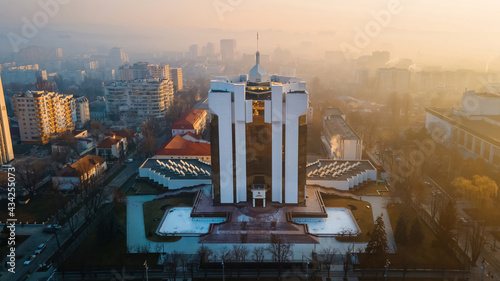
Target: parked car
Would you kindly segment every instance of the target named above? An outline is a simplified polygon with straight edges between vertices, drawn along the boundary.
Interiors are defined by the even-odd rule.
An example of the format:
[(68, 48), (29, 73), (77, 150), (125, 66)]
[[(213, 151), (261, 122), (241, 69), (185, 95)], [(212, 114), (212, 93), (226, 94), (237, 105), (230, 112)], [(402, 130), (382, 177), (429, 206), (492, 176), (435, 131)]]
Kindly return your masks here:
[(51, 224), (47, 226), (43, 231), (46, 233), (55, 233), (59, 228), (60, 230), (61, 226), (57, 224)]
[(124, 161), (127, 163), (132, 163), (134, 160), (131, 158), (127, 159)]
[(24, 265), (29, 265), (36, 257), (36, 255), (31, 255), (24, 263)]
[(52, 266), (52, 262), (48, 261), (46, 263), (40, 264), (39, 265), (39, 269), (36, 271), (40, 272), (44, 272), (49, 270)]
[(46, 244), (43, 243), (39, 245), (37, 249), (36, 249), (34, 253), (38, 255), (38, 254), (42, 254), (40, 253), (45, 249), (46, 245)]

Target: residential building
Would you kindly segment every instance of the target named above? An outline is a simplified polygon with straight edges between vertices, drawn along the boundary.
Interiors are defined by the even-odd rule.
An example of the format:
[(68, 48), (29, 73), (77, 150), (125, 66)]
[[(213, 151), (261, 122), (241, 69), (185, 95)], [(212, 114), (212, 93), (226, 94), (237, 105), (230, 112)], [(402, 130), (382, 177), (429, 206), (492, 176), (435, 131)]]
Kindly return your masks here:
[(189, 53), (188, 51), (187, 57), (190, 59), (197, 59), (198, 57), (198, 45), (194, 44), (196, 45), (190, 45), (189, 48)]
[(89, 104), (89, 110), (90, 120), (93, 121), (104, 121), (106, 118), (106, 103), (101, 100), (97, 100), (90, 103)]
[(182, 68), (170, 68), (170, 79), (173, 83), (174, 90), (175, 92), (184, 90), (183, 89), (183, 79)]
[(193, 109), (188, 111), (181, 115), (181, 117), (172, 124), (172, 136), (183, 135), (189, 132), (195, 134), (200, 134), (204, 131), (206, 126), (207, 114), (206, 110), (198, 109)]
[(10, 132), (9, 119), (7, 115), (7, 111), (6, 106), (1, 77), (0, 78), (0, 164), (4, 164), (14, 159), (14, 154), (12, 144), (11, 136)]
[(127, 147), (127, 138), (119, 136), (115, 134), (113, 134), (105, 138), (97, 145), (96, 150), (96, 154), (107, 159), (117, 159), (122, 157), (125, 155)]
[(410, 74), (409, 70), (405, 69), (395, 68), (382, 68), (377, 70), (377, 77), (376, 83), (378, 92), (384, 94), (389, 94), (393, 93), (402, 94), (408, 93), (410, 88)]
[(170, 80), (170, 70), (169, 65), (151, 65), (151, 63), (148, 67), (150, 72), (150, 76), (154, 77), (152, 78), (157, 78), (161, 80)]
[(256, 52), (256, 65), (250, 70), (249, 75), (239, 75), (228, 77), (218, 77), (212, 81), (209, 93), (211, 153), (213, 194), (214, 204), (229, 204), (260, 199), (287, 204), (304, 204), (306, 184), (306, 162), (308, 101), (309, 95), (306, 89), (306, 83), (299, 78), (273, 75), (269, 76), (266, 71), (260, 64), (260, 53)]
[(129, 60), (128, 56), (121, 48), (115, 47), (111, 49), (109, 53), (109, 63), (111, 67), (116, 68), (120, 66), (129, 62)]
[(210, 143), (201, 139), (201, 136), (189, 132), (183, 135), (176, 135), (159, 149), (152, 158), (161, 159), (199, 159), (210, 163), (211, 160)]
[(56, 173), (56, 176), (52, 177), (53, 186), (57, 187), (61, 190), (70, 191), (76, 189), (85, 188), (85, 185), (93, 182), (99, 178), (107, 169), (107, 164), (104, 158), (94, 155), (87, 155), (70, 165), (67, 165), (62, 169)]
[(434, 140), (447, 146), (457, 145), (465, 158), (475, 158), (479, 157), (492, 164), (500, 167), (500, 95), (491, 93), (476, 93), (474, 90), (463, 93), (462, 108), (458, 110), (451, 108), (427, 108), (426, 127)]
[(147, 62), (139, 62), (135, 63), (131, 66), (127, 64), (120, 66), (118, 72), (118, 76), (120, 81), (128, 81), (136, 79), (155, 78), (161, 80), (168, 80), (170, 77), (169, 65), (154, 65)]
[(220, 48), (221, 58), (223, 62), (225, 62), (232, 61), (236, 59), (236, 40), (232, 39), (224, 39), (220, 40)]
[(80, 128), (84, 126), (90, 119), (89, 102), (87, 98), (83, 96), (76, 98), (75, 99), (75, 105), (76, 119), (74, 122), (76, 127)]
[(105, 86), (105, 95), (106, 111), (110, 117), (117, 119), (122, 118), (132, 121), (142, 122), (150, 118), (154, 118), (161, 119), (169, 109), (173, 102), (173, 83), (169, 80), (162, 80), (155, 78), (149, 78), (147, 79), (136, 79), (132, 81), (116, 81)]
[(126, 64), (125, 65), (121, 65), (118, 70), (118, 80), (123, 81), (127, 81), (134, 80), (134, 73), (133, 69), (131, 69), (130, 65)]
[(37, 82), (37, 79), (47, 80), (47, 74), (46, 70), (39, 69), (38, 64), (31, 64), (33, 65), (13, 66), (3, 68), (1, 72), (3, 81), (5, 85), (12, 83), (31, 84)]
[(323, 129), (321, 139), (326, 153), (329, 159), (340, 160), (362, 160), (362, 148), (363, 142), (353, 129), (349, 125), (346, 121), (344, 113), (339, 108), (329, 108), (325, 110), (323, 118)]
[(55, 92), (37, 91), (27, 91), (26, 93), (16, 95), (12, 98), (16, 116), (18, 120), (20, 133), (20, 139), (25, 143), (40, 143), (45, 144), (51, 139), (58, 137), (60, 133), (74, 130), (75, 126), (73, 122), (76, 118), (75, 113), (75, 102), (72, 95), (63, 95)]

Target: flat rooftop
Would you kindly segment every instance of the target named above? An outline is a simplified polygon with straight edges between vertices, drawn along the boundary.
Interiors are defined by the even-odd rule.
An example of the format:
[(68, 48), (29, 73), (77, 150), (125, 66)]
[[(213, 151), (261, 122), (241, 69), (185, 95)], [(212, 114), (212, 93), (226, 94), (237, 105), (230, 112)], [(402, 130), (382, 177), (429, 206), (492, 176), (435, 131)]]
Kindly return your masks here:
[(377, 170), (368, 160), (319, 160), (308, 164), (306, 169), (307, 179), (318, 180), (344, 181), (350, 178), (368, 170)]
[(160, 174), (171, 179), (187, 179), (185, 180), (195, 179), (199, 180), (206, 179), (211, 179), (211, 167), (209, 163), (198, 159), (158, 159), (148, 158), (142, 165), (139, 169), (150, 169), (154, 170)]
[(442, 119), (447, 122), (483, 139), (497, 146), (500, 146), (500, 131), (499, 126), (495, 125), (483, 120), (477, 120), (480, 117), (482, 117), (496, 121), (500, 120), (500, 116), (478, 116), (480, 115), (473, 116), (476, 120), (472, 119), (472, 120), (464, 116), (459, 116), (454, 114), (454, 108), (426, 108), (427, 112), (437, 117)]
[(348, 140), (360, 140), (359, 136), (353, 130), (342, 117), (341, 115), (333, 115), (324, 121), (325, 129), (333, 136), (337, 135), (341, 137), (341, 139)]

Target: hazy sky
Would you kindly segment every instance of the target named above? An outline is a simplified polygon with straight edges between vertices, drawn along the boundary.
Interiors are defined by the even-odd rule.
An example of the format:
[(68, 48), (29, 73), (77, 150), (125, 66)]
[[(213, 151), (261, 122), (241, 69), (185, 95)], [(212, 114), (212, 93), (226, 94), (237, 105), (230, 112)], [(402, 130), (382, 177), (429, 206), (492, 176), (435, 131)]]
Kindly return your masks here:
[[(270, 51), (278, 46), (292, 49), (299, 46), (302, 41), (308, 41), (313, 43), (308, 51), (321, 58), (325, 50), (339, 50), (342, 43), (355, 45), (356, 28), (364, 29), (374, 21), (372, 13), (387, 10), (388, 5), (399, 3), (399, 12), (392, 15), (387, 25), (370, 36), (368, 44), (359, 48), (362, 54), (379, 49), (390, 49), (394, 54), (415, 58), (420, 56), (429, 59), (450, 58), (484, 61), (500, 55), (500, 2), (496, 0), (441, 0), (437, 1), (421, 0), (322, 0), (308, 1), (291, 0), (281, 1), (247, 0), (184, 0), (180, 1), (162, 0), (64, 0), (67, 4), (61, 5), (60, 9), (28, 44), (47, 43), (65, 45), (57, 35), (70, 35), (73, 43), (80, 42), (89, 46), (109, 46), (118, 45), (138, 51), (155, 50), (169, 50), (186, 51), (189, 44), (204, 44), (209, 41), (216, 43), (223, 38), (236, 38), (240, 52), (251, 52), (255, 45), (255, 32), (259, 31), (261, 49)], [(7, 32), (21, 34), (22, 18), (32, 19), (33, 15), (42, 10), (39, 3), (59, 0), (0, 0), (0, 49), (4, 53), (11, 50)]]

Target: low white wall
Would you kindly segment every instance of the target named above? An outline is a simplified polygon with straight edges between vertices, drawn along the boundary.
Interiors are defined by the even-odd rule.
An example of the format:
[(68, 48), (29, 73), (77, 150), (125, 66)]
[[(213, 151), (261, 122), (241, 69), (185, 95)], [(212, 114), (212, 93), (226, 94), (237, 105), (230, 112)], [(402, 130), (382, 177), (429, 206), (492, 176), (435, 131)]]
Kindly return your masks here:
[(163, 175), (162, 175), (154, 170), (147, 168), (139, 168), (139, 176), (143, 178), (147, 178), (161, 185), (170, 189), (177, 189), (205, 184), (211, 184), (211, 179), (172, 179)]
[(307, 179), (306, 183), (309, 185), (317, 185), (329, 188), (334, 188), (340, 190), (344, 190), (346, 191), (368, 180), (377, 180), (377, 170), (368, 170), (360, 173), (345, 180), (333, 180), (327, 176), (323, 178), (317, 179)]

